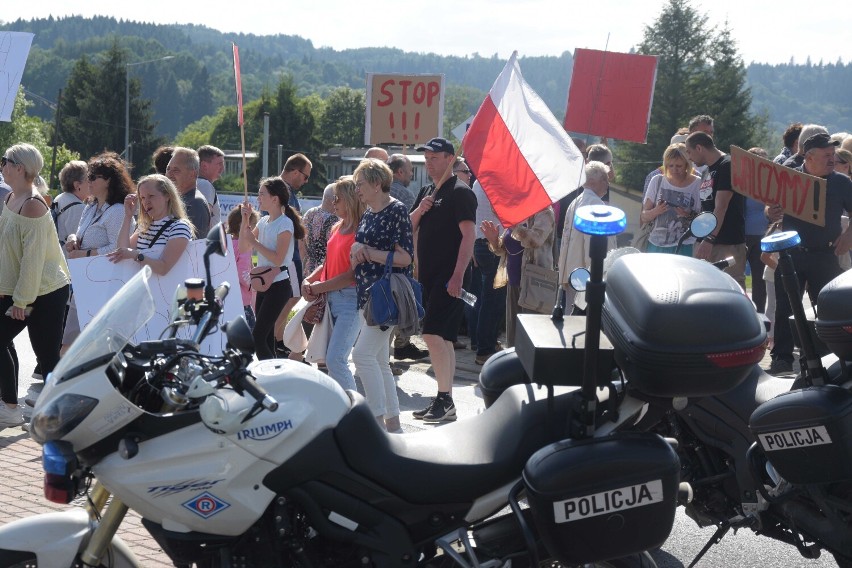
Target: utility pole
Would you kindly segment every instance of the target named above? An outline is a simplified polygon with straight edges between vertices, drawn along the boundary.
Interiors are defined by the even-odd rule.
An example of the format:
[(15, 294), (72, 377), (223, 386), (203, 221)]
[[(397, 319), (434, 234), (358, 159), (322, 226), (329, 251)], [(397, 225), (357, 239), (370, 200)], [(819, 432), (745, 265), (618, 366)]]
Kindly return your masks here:
[(58, 97), (55, 115), (55, 120), (53, 142), (52, 159), (49, 183), (48, 187), (51, 189), (55, 187), (54, 185), (56, 178), (55, 173), (57, 150), (59, 142), (61, 106), (62, 92), (61, 87), (58, 92)]

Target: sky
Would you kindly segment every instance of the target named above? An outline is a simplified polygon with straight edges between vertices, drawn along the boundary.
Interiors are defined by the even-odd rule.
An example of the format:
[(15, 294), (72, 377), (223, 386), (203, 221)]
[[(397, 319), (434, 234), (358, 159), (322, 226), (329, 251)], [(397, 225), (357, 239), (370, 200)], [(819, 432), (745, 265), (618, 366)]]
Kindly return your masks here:
[[(242, 0), (232, 3), (149, 0), (142, 2), (70, 2), (66, 0), (40, 0), (28, 2), (8, 2), (0, 14), (0, 21), (78, 15), (89, 17), (97, 15), (154, 23), (195, 23), (225, 32), (297, 35), (312, 41), (315, 47), (331, 47), (338, 50), (361, 47), (395, 47), (406, 51), (464, 56), (476, 53), (487, 58), (495, 54), (506, 60), (515, 49), (522, 56), (556, 55), (579, 48), (626, 52), (642, 40), (644, 28), (655, 20), (667, 0), (464, 0), (446, 3), (386, 2), (379, 7), (351, 0), (278, 1)], [(842, 55), (847, 62), (850, 21), (845, 11), (826, 4), (822, 10), (809, 9), (799, 1), (714, 0), (691, 5), (709, 17), (708, 25), (717, 26), (728, 20), (744, 63), (788, 63), (793, 56), (796, 62), (834, 62)], [(801, 42), (796, 38), (820, 38)]]

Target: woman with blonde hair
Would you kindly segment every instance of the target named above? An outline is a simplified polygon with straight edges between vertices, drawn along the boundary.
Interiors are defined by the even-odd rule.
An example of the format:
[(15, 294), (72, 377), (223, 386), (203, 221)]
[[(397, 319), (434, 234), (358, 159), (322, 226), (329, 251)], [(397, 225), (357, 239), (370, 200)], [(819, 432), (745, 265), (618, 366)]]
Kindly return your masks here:
[(18, 363), (13, 343), (15, 337), (26, 327), (42, 374), (46, 377), (58, 363), (64, 313), (70, 292), (69, 271), (59, 243), (57, 232), (48, 205), (33, 184), (45, 163), (37, 148), (29, 144), (17, 144), (7, 149), (0, 160), (0, 172), (12, 191), (6, 198), (0, 220), (0, 327), (0, 413), (0, 429), (23, 424), (23, 416), (18, 404)]
[(352, 358), (363, 385), (367, 401), (378, 422), (391, 432), (400, 431), (399, 402), (395, 384), (389, 363), (389, 343), (393, 326), (374, 326), (368, 325), (363, 313), (371, 285), (383, 276), (388, 253), (393, 250), (392, 265), (395, 272), (410, 272), (413, 256), (413, 232), (408, 210), (401, 202), (389, 196), (393, 175), (387, 164), (375, 159), (364, 159), (356, 169), (353, 175), (357, 197), (367, 208), (359, 223), (351, 256), (351, 262), (354, 269), (357, 292), (357, 304), (360, 315), (360, 333), (352, 353)]
[[(107, 255), (112, 262), (118, 262), (122, 260), (134, 260), (140, 265), (150, 266), (153, 272), (159, 275), (166, 275), (181, 257), (193, 235), (193, 226), (187, 215), (182, 201), (175, 186), (170, 179), (160, 174), (153, 174), (141, 178), (137, 185), (137, 194), (128, 194), (124, 200), (124, 220), (119, 234), (118, 249)], [(138, 204), (139, 208), (136, 230), (131, 234), (132, 221)]]
[[(693, 217), (701, 211), (701, 203), (699, 194), (700, 178), (694, 175), (686, 150), (685, 144), (677, 143), (669, 146), (665, 151), (663, 157), (663, 173), (652, 179), (645, 194), (640, 219), (642, 224), (653, 223), (654, 225), (648, 239), (647, 252), (674, 253), (679, 239), (686, 232)], [(678, 253), (685, 256), (693, 256), (694, 237), (686, 240)]]
[(327, 373), (345, 389), (356, 390), (355, 380), (348, 365), (348, 359), (356, 340), (360, 326), (357, 309), (357, 293), (354, 274), (350, 261), (350, 253), (355, 240), (355, 234), (366, 206), (357, 198), (353, 176), (343, 176), (333, 185), (333, 200), (334, 214), (340, 219), (332, 228), (327, 247), (325, 261), (303, 280), (301, 295), (311, 302), (320, 294), (327, 293), (327, 307), (330, 311), (333, 327), (326, 354)]

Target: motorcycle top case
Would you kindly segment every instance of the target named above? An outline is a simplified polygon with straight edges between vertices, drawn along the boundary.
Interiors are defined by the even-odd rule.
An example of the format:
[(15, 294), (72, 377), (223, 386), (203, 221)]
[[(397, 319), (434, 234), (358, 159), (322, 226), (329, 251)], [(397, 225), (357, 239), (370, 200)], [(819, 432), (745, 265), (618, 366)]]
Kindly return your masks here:
[(614, 346), (615, 359), (631, 386), (648, 395), (660, 397), (695, 397), (716, 395), (731, 390), (744, 380), (753, 366), (762, 359), (766, 345), (766, 333), (752, 303), (733, 279), (708, 262), (674, 254), (645, 253), (622, 256), (609, 270), (606, 279), (606, 293), (602, 321), (604, 331)]
[(846, 271), (823, 287), (818, 296), (818, 317), (815, 324), (818, 337), (839, 357), (846, 360), (852, 360), (852, 271)]
[(771, 464), (788, 482), (800, 484), (827, 483), (843, 481), (852, 478), (852, 393), (840, 386), (827, 385), (797, 390), (782, 394), (764, 403), (752, 413), (749, 426)]
[(669, 536), (675, 518), (680, 465), (676, 454), (669, 444), (655, 433), (627, 432), (605, 437), (580, 440), (563, 440), (540, 449), (526, 463), (523, 475), (529, 505), (537, 528), (549, 552), (563, 563), (571, 565), (622, 557), (661, 546)]

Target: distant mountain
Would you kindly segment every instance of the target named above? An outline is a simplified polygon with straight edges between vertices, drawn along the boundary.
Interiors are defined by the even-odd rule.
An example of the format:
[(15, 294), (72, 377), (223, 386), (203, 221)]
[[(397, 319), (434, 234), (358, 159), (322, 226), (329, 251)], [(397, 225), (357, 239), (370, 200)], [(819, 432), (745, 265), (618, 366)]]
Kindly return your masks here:
[[(255, 99), (265, 90), (272, 92), (283, 73), (292, 74), (302, 96), (315, 93), (324, 96), (338, 86), (364, 88), (365, 72), (445, 73), (447, 84), (473, 87), (487, 93), (506, 61), (478, 55), (462, 57), (406, 52), (391, 48), (367, 48), (338, 51), (330, 48), (315, 48), (310, 40), (290, 35), (264, 36), (224, 33), (199, 25), (163, 25), (121, 21), (108, 17), (83, 18), (75, 17), (15, 21), (0, 26), (0, 30), (33, 32), (36, 36), (22, 83), (29, 91), (52, 101), (64, 86), (75, 61), (84, 54), (93, 60), (115, 41), (129, 50), (131, 63), (175, 54), (173, 60), (134, 66), (131, 75), (141, 80), (144, 96), (153, 100), (154, 118), (160, 121), (157, 133), (172, 137), (183, 127), (221, 106), (234, 104), (234, 95), (231, 41), (239, 44), (245, 101)], [(852, 66), (839, 62), (832, 64), (749, 65), (747, 71), (755, 112), (767, 112), (773, 132), (781, 132), (788, 123), (796, 120), (825, 124), (831, 131), (852, 130)], [(570, 51), (558, 56), (520, 58), (525, 78), (560, 119), (564, 114), (573, 61)], [(33, 112), (45, 118), (52, 118), (52, 109), (38, 104)]]

